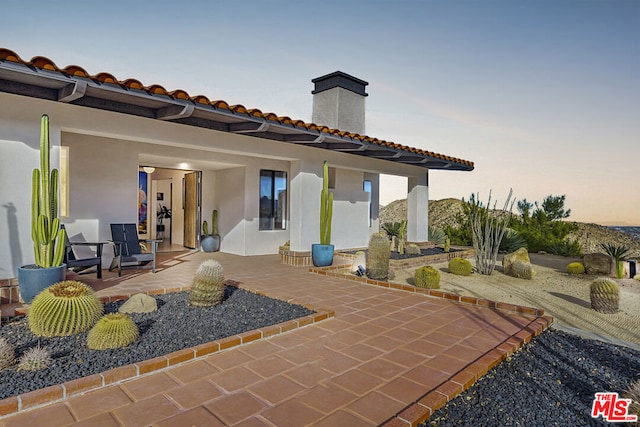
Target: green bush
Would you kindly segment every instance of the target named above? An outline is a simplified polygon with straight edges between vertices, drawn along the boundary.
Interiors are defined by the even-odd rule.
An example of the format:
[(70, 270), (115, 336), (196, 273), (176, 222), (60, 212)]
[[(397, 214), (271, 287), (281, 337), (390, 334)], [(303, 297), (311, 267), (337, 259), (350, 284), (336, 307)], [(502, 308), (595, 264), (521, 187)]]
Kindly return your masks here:
[(456, 275), (466, 276), (470, 276), (472, 272), (473, 268), (472, 264), (466, 259), (462, 258), (454, 258), (448, 262), (448, 266), (449, 272)]
[(423, 266), (415, 270), (414, 277), (414, 285), (419, 288), (434, 289), (440, 288), (440, 272), (431, 266)]

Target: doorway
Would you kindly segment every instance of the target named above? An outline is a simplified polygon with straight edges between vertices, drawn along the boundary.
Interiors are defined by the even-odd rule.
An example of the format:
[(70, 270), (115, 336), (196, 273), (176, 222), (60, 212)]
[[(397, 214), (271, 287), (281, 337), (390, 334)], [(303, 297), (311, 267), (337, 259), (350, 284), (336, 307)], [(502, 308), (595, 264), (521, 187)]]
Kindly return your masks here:
[(200, 193), (201, 172), (167, 168), (155, 167), (153, 172), (148, 173), (149, 188), (148, 195), (148, 223), (146, 235), (141, 234), (140, 238), (151, 238), (161, 240), (158, 246), (158, 252), (172, 252), (196, 249), (199, 241)]

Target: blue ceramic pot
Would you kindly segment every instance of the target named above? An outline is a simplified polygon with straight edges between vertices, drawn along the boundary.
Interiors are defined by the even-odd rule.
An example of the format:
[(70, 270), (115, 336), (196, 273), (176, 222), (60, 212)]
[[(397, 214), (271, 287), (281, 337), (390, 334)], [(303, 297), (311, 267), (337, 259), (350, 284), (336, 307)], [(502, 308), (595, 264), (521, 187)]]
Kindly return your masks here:
[(314, 266), (319, 267), (323, 267), (331, 265), (333, 261), (334, 249), (334, 245), (330, 245), (312, 244), (312, 259)]
[(220, 247), (220, 236), (216, 234), (216, 235), (206, 235), (201, 236), (201, 247), (202, 251), (207, 252), (214, 252), (219, 251)]
[(58, 267), (42, 268), (32, 265), (23, 266), (18, 268), (18, 279), (20, 296), (24, 302), (28, 304), (32, 302), (33, 298), (46, 288), (54, 284), (65, 280), (66, 274), (66, 263)]

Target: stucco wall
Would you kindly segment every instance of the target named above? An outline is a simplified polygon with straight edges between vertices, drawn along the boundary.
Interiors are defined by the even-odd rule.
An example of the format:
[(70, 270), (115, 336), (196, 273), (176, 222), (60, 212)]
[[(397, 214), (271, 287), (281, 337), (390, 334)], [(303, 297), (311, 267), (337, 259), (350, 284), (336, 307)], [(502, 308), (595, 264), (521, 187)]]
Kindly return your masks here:
[[(308, 251), (311, 244), (318, 241), (319, 205), (323, 159), (337, 169), (337, 180), (333, 240), (338, 248), (365, 245), (370, 231), (367, 222), (366, 194), (362, 191), (362, 179), (372, 179), (374, 186), (374, 222), (377, 217), (379, 173), (421, 177), (426, 172), (423, 168), (298, 145), (197, 128), (72, 105), (0, 93), (0, 105), (12, 107), (0, 109), (0, 177), (0, 204), (5, 220), (0, 227), (0, 279), (15, 277), (15, 266), (30, 262), (33, 258), (30, 234), (30, 170), (37, 165), (40, 114), (47, 112), (51, 118), (51, 141), (57, 147), (62, 136), (64, 145), (70, 145), (70, 215), (66, 221), (75, 231), (82, 230), (87, 238), (110, 239), (110, 222), (136, 222), (138, 164), (145, 164), (157, 167), (203, 170), (203, 215), (208, 218), (213, 207), (219, 209), (219, 224), (223, 251), (247, 255), (277, 252), (277, 246), (290, 239), (292, 250)], [(289, 206), (287, 231), (258, 232), (259, 168), (287, 171), (289, 180)], [(174, 182), (174, 193), (180, 190), (181, 182)], [(216, 189), (211, 195), (205, 188)], [(57, 164), (57, 153), (52, 160)]]

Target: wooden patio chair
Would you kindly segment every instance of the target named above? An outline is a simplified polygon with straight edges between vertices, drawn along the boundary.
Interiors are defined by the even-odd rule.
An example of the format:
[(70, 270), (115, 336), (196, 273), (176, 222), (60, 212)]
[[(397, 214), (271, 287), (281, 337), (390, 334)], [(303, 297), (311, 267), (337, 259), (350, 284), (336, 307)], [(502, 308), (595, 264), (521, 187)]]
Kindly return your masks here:
[[(156, 267), (156, 257), (157, 247), (159, 240), (151, 239), (139, 239), (136, 224), (131, 223), (127, 224), (110, 224), (112, 237), (112, 242), (114, 245), (114, 258), (109, 268), (109, 272), (116, 268), (118, 269), (118, 275), (122, 276), (122, 270), (126, 268), (151, 268), (153, 273), (155, 273)], [(141, 242), (149, 243), (151, 246), (151, 252), (142, 252), (141, 247)], [(149, 262), (152, 265), (148, 266)]]
[[(65, 249), (64, 262), (67, 266), (67, 268), (72, 270), (79, 274), (92, 274), (94, 271), (84, 271), (96, 266), (96, 272), (98, 280), (102, 278), (102, 254), (104, 242), (87, 242), (82, 234), (75, 236), (72, 242), (65, 231)], [(89, 248), (95, 246), (95, 253)], [(62, 224), (61, 228), (66, 228)]]

